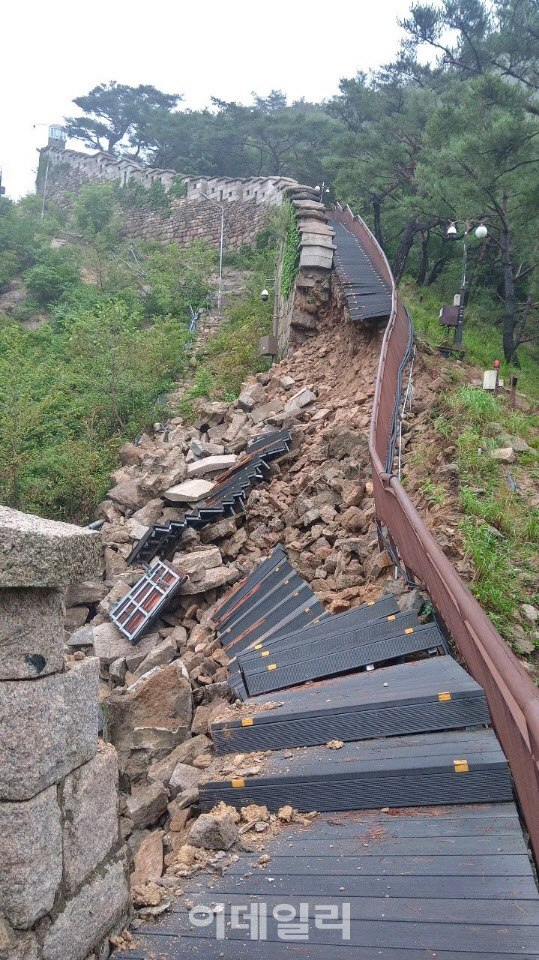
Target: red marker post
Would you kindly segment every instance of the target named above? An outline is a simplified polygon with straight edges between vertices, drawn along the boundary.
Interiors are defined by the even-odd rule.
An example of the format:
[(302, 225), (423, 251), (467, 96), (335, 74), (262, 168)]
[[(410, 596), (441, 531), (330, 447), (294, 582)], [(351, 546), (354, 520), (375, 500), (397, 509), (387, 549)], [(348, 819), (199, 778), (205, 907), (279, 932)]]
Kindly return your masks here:
[(495, 370), (496, 370), (496, 375), (494, 393), (497, 394), (499, 387), (499, 372), (500, 362), (499, 360), (495, 360), (493, 365)]

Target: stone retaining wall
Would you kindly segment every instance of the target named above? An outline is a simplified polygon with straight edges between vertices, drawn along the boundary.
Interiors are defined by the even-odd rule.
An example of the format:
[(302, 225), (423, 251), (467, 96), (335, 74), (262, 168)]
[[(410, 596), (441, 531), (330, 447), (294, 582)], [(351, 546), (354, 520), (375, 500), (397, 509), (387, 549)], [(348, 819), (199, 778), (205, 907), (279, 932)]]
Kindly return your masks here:
[[(221, 205), (215, 202), (200, 200), (177, 199), (172, 202), (169, 216), (145, 210), (136, 210), (122, 213), (122, 234), (131, 239), (139, 238), (167, 243), (185, 244), (202, 237), (213, 246), (219, 246), (221, 227)], [(252, 245), (258, 232), (267, 226), (271, 210), (269, 205), (255, 205), (254, 201), (247, 203), (236, 201), (224, 204), (224, 250), (229, 251), (236, 251), (245, 245)]]
[(108, 934), (123, 923), (129, 911), (125, 856), (118, 829), (117, 760), (113, 746), (98, 743), (98, 658), (64, 657), (64, 594), (66, 585), (101, 574), (102, 548), (100, 535), (74, 526), (40, 519), (0, 506), (0, 958), (7, 960), (82, 960), (96, 948), (101, 959), (108, 955)]

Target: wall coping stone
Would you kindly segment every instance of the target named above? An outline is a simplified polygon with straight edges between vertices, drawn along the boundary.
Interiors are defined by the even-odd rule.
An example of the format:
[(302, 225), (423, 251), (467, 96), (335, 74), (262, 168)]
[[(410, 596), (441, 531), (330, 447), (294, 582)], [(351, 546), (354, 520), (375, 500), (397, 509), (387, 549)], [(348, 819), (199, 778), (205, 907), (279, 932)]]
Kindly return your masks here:
[(99, 577), (102, 571), (102, 545), (100, 533), (62, 522), (54, 521), (23, 513), (0, 505), (0, 587), (64, 587), (76, 582)]

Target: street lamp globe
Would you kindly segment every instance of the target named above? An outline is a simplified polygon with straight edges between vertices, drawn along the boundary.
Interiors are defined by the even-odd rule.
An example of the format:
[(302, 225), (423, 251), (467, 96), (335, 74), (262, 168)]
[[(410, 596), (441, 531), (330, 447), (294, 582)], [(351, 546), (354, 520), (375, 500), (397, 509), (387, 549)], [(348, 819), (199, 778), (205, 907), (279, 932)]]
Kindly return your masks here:
[(486, 237), (488, 233), (487, 227), (483, 224), (479, 224), (475, 231), (475, 234), (478, 239), (482, 239)]
[(316, 192), (320, 192), (321, 190), (321, 189), (320, 185), (317, 184), (314, 188)]
[(260, 294), (261, 298), (264, 302), (268, 300), (269, 296), (269, 292), (268, 291), (265, 287)]
[(455, 222), (450, 222), (449, 226), (447, 229), (447, 236), (452, 237), (457, 235), (457, 228)]

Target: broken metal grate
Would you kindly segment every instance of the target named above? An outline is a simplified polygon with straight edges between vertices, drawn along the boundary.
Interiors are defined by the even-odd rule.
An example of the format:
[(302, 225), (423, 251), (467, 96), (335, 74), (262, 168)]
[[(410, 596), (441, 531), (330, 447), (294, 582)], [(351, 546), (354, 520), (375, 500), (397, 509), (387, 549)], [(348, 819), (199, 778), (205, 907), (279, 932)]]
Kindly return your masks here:
[(270, 461), (278, 458), (288, 452), (291, 441), (291, 434), (289, 430), (265, 434), (252, 440), (246, 450), (246, 454), (236, 466), (220, 476), (208, 499), (199, 506), (191, 513), (184, 513), (178, 520), (152, 526), (135, 546), (127, 560), (128, 565), (135, 563), (148, 563), (159, 553), (172, 548), (187, 527), (199, 529), (224, 517), (232, 516), (245, 511), (247, 497), (252, 487), (266, 479), (270, 471)]
[(142, 578), (136, 583), (129, 593), (120, 600), (111, 611), (109, 615), (111, 620), (126, 638), (135, 643), (139, 640), (143, 632), (157, 616), (174, 595), (187, 577), (165, 561), (156, 561), (146, 572)]

